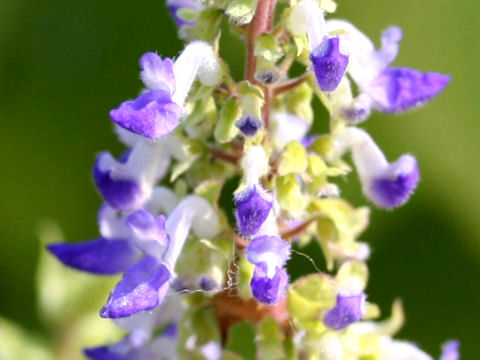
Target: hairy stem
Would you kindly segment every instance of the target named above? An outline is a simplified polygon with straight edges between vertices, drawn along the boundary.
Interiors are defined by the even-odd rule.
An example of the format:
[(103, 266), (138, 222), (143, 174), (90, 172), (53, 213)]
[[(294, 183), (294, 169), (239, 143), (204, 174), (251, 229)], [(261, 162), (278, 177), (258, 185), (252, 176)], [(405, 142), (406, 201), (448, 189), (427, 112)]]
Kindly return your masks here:
[(309, 78), (310, 74), (306, 72), (306, 74), (300, 76), (296, 78), (290, 79), (274, 87), (273, 90), (274, 95), (277, 95), (288, 91), (296, 87)]
[(254, 52), (255, 48), (255, 41), (258, 36), (263, 33), (271, 30), (273, 26), (273, 16), (276, 4), (276, 0), (259, 0), (257, 6), (256, 12), (251, 22), (248, 27), (247, 40), (246, 68), (245, 75), (246, 79), (253, 83), (255, 82), (254, 76), (256, 71), (256, 60)]

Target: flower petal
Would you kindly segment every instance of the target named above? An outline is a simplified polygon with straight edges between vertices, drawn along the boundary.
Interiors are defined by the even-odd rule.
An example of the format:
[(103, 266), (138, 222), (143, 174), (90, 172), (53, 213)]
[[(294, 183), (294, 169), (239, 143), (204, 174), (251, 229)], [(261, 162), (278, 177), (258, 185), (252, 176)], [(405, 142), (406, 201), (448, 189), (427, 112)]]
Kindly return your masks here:
[[(93, 173), (95, 183), (103, 198), (113, 207), (119, 210), (130, 210), (138, 207), (145, 201), (145, 194), (140, 184), (131, 179), (116, 179), (112, 178), (110, 170), (102, 169), (102, 160), (111, 157), (111, 155), (107, 153), (101, 153), (95, 161)], [(124, 163), (124, 157), (119, 161)]]
[(166, 216), (160, 215), (155, 218), (147, 210), (139, 210), (129, 215), (126, 220), (127, 224), (136, 236), (136, 240), (138, 240), (138, 246), (148, 255), (154, 256), (160, 260), (168, 244), (168, 236), (165, 229)]
[(459, 352), (460, 342), (456, 340), (453, 340), (446, 343), (442, 346), (442, 356), (441, 354), (440, 360), (459, 360), (460, 358)]
[(105, 318), (112, 318), (127, 317), (140, 311), (151, 310), (162, 302), (168, 289), (171, 275), (167, 268), (161, 264), (152, 256), (147, 256), (139, 261), (127, 270), (122, 279), (111, 293), (107, 302), (100, 312), (100, 315)]
[(412, 109), (420, 106), (424, 104), (440, 93), (450, 81), (450, 76), (433, 72), (423, 73), (414, 69), (404, 68), (387, 68), (380, 73), (372, 82), (366, 90), (372, 98), (374, 102), (374, 106), (377, 110), (388, 113), (396, 113)]
[(269, 305), (273, 305), (279, 302), (283, 298), (289, 279), (288, 274), (285, 269), (281, 268), (276, 271), (275, 275), (271, 279), (267, 275), (267, 265), (264, 263), (260, 263), (255, 266), (254, 274), (250, 283), (253, 296), (261, 303)]
[(339, 47), (339, 38), (337, 37), (330, 38), (324, 37), (321, 43), (311, 52), (310, 57), (313, 64), (313, 68), (317, 81), (318, 85), (322, 91), (330, 92), (336, 89), (340, 82), (345, 72), (348, 62), (348, 57), (340, 52)]
[(194, 25), (196, 23), (192, 21), (187, 21), (178, 16), (178, 10), (185, 8), (195, 10), (200, 10), (204, 7), (201, 4), (192, 0), (167, 0), (167, 6), (169, 11), (173, 19), (178, 26), (190, 25)]
[(244, 116), (239, 120), (235, 122), (235, 126), (246, 136), (250, 137), (255, 135), (258, 130), (263, 126), (262, 122), (254, 116), (250, 115), (245, 115), (247, 116)]
[(337, 297), (337, 303), (335, 307), (326, 313), (324, 320), (325, 325), (334, 330), (340, 330), (359, 320), (364, 316), (365, 310), (365, 294), (361, 293), (356, 295), (342, 295), (340, 293)]
[(171, 132), (178, 126), (182, 112), (181, 108), (171, 100), (171, 96), (169, 91), (163, 90), (155, 90), (142, 94), (136, 99), (123, 102), (117, 109), (110, 111), (110, 116), (115, 123), (124, 128), (136, 134), (152, 139), (157, 140)]
[(395, 162), (389, 165), (387, 169), (380, 175), (372, 179), (369, 188), (365, 190), (367, 196), (372, 202), (381, 207), (389, 209), (397, 207), (404, 204), (409, 198), (417, 186), (419, 179), (419, 171), (416, 159), (412, 156), (407, 154), (402, 156)]
[(284, 266), (290, 255), (290, 248), (289, 244), (277, 236), (261, 236), (253, 239), (249, 244), (246, 250), (246, 256), (248, 261), (256, 265), (260, 263), (265, 263), (269, 269), (271, 268), (276, 269)]
[(80, 243), (63, 243), (51, 244), (47, 246), (48, 250), (58, 258), (61, 262), (70, 267), (80, 270), (96, 274), (110, 275), (125, 271), (134, 263), (138, 256), (138, 252), (127, 240), (98, 238), (94, 240)]
[(96, 360), (134, 360), (127, 355), (124, 355), (114, 351), (111, 346), (99, 346), (101, 347), (90, 348), (84, 349), (84, 354), (91, 359)]
[(163, 58), (152, 52), (147, 52), (140, 58), (139, 63), (143, 70), (140, 72), (140, 76), (145, 86), (151, 90), (167, 90), (171, 94), (173, 94), (175, 87), (175, 79), (173, 71), (173, 61), (169, 58), (161, 59)]
[(268, 194), (258, 185), (252, 187), (254, 188), (247, 189), (243, 191), (235, 196), (236, 209), (235, 214), (238, 227), (240, 232), (245, 236), (250, 236), (256, 234), (267, 218), (272, 206), (272, 201)]

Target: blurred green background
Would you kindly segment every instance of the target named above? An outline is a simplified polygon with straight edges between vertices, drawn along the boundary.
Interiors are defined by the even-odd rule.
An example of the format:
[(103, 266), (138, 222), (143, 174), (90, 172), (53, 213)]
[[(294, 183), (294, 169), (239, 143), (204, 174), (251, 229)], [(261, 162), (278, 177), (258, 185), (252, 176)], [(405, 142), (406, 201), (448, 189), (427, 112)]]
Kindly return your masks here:
[[(176, 56), (182, 47), (163, 1), (89, 0), (0, 0), (0, 157), (1, 161), (0, 206), (0, 314), (41, 335), (46, 333), (46, 326), (40, 321), (35, 303), (35, 272), (40, 249), (37, 233), (38, 223), (50, 218), (59, 224), (68, 239), (81, 240), (97, 236), (96, 212), (101, 201), (94, 188), (90, 173), (95, 154), (102, 150), (120, 151), (121, 147), (113, 134), (108, 112), (122, 101), (135, 95), (140, 87), (137, 60), (144, 52), (153, 50), (165, 56)], [(440, 343), (449, 338), (461, 339), (463, 359), (477, 359), (478, 341), (480, 282), (480, 195), (478, 190), (480, 142), (478, 86), (480, 82), (479, 62), (480, 48), (478, 22), (480, 2), (447, 0), (361, 1), (340, 1), (337, 16), (348, 18), (378, 43), (380, 31), (389, 25), (400, 25), (404, 31), (400, 55), (394, 64), (452, 74), (453, 81), (442, 95), (420, 110), (395, 116), (374, 115), (365, 125), (391, 160), (406, 152), (415, 153), (421, 166), (422, 180), (416, 194), (408, 204), (395, 212), (373, 211), (371, 226), (362, 238), (372, 244), (371, 277), (368, 291), (370, 300), (379, 303), (386, 314), (394, 298), (402, 297), (408, 319), (400, 337), (418, 342), (427, 351), (438, 358)], [(241, 76), (243, 53), (240, 39), (224, 42), (222, 53), (232, 65), (237, 76)], [(349, 177), (344, 195), (356, 205), (365, 204), (356, 178)], [(300, 265), (304, 259), (293, 257)]]

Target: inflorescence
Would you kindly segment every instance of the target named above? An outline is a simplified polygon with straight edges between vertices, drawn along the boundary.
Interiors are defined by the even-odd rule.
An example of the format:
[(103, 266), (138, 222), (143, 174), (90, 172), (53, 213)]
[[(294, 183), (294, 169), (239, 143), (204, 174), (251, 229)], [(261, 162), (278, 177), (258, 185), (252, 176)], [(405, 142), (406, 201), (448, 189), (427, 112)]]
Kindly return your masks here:
[[(104, 202), (98, 214), (100, 237), (83, 243), (55, 243), (47, 247), (66, 266), (98, 275), (123, 274), (100, 311), (100, 317), (112, 319), (129, 334), (119, 343), (85, 349), (87, 357), (98, 360), (169, 359), (238, 359), (224, 348), (231, 325), (246, 319), (257, 329), (257, 359), (371, 359), (426, 360), (432, 358), (412, 343), (392, 339), (403, 323), (402, 305), (394, 302), (391, 318), (378, 322), (379, 308), (367, 299), (369, 245), (357, 240), (370, 222), (368, 207), (355, 208), (339, 196), (342, 176), (356, 170), (365, 197), (378, 208), (393, 209), (406, 203), (419, 183), (419, 166), (414, 156), (407, 153), (390, 163), (372, 137), (357, 125), (367, 120), (373, 112), (398, 113), (418, 108), (439, 94), (450, 81), (449, 75), (391, 66), (398, 53), (402, 30), (393, 26), (382, 32), (380, 49), (350, 22), (333, 18), (336, 5), (333, 1), (302, 0), (279, 4), (275, 18), (276, 0), (243, 0), (221, 1), (168, 0), (167, 5), (186, 47), (174, 60), (149, 51), (140, 57), (140, 75), (144, 88), (137, 98), (123, 102), (109, 113), (119, 139), (128, 149), (117, 158), (108, 152), (98, 154), (92, 176)], [(235, 82), (219, 53), (221, 35), (218, 24), (226, 16), (232, 29), (247, 40), (246, 79)], [(293, 280), (285, 269), (295, 247), (301, 247), (316, 240), (325, 255), (327, 269)], [(311, 102), (316, 95), (329, 113), (329, 133), (317, 134), (311, 129), (314, 117)], [(458, 360), (458, 341), (445, 343), (441, 360)], [(298, 78), (289, 78), (289, 69), (294, 62), (306, 70)], [(225, 194), (224, 183), (235, 180), (239, 186), (233, 194)], [(344, 159), (350, 153), (353, 169)], [(226, 197), (232, 200), (229, 205), (218, 200)], [(204, 333), (206, 324), (215, 328)]]

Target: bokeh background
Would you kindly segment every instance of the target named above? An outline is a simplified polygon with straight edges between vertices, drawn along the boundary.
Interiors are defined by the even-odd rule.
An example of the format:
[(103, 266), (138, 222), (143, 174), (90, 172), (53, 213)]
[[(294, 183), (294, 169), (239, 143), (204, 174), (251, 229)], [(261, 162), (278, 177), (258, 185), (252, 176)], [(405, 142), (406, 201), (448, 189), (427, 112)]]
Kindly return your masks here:
[[(96, 213), (101, 201), (94, 188), (90, 172), (96, 154), (102, 150), (120, 151), (121, 147), (112, 132), (108, 111), (127, 98), (135, 96), (140, 86), (137, 61), (142, 53), (153, 50), (165, 56), (176, 56), (183, 46), (176, 36), (176, 29), (161, 0), (83, 0), (0, 0), (0, 244), (0, 315), (20, 325), (41, 339), (50, 335), (52, 329), (40, 318), (36, 304), (35, 275), (41, 247), (38, 240), (38, 227), (48, 218), (59, 225), (69, 240), (91, 239), (97, 235)], [(448, 338), (461, 339), (463, 359), (478, 359), (478, 340), (480, 283), (480, 192), (477, 185), (480, 178), (480, 127), (478, 94), (480, 49), (478, 21), (480, 2), (447, 0), (359, 1), (339, 0), (338, 16), (349, 19), (378, 43), (380, 31), (389, 25), (399, 25), (405, 30), (400, 54), (394, 64), (451, 74), (453, 79), (445, 92), (425, 107), (416, 111), (395, 116), (374, 115), (365, 125), (391, 160), (406, 152), (416, 154), (423, 178), (416, 193), (407, 205), (394, 212), (373, 210), (370, 229), (361, 237), (371, 244), (369, 299), (380, 304), (386, 314), (394, 298), (402, 297), (408, 319), (400, 337), (418, 342), (423, 349), (438, 358), (440, 344)], [(237, 78), (241, 76), (243, 65), (242, 40), (234, 38), (224, 42), (222, 53), (232, 65)], [(344, 195), (356, 205), (365, 204), (356, 178), (350, 176), (345, 183)], [(302, 269), (311, 270), (302, 258), (294, 259)]]

